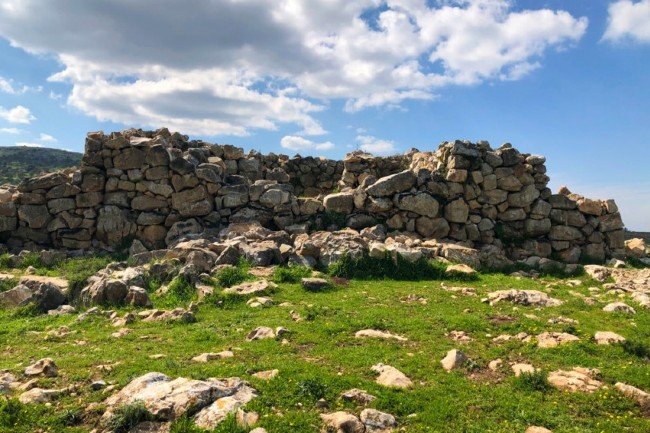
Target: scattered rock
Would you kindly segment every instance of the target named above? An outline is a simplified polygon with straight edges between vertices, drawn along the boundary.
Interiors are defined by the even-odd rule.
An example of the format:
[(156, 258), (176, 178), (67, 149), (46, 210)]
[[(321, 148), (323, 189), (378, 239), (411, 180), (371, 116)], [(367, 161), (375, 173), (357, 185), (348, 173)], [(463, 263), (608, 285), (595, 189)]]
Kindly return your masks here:
[(531, 426), (526, 429), (525, 433), (553, 433), (552, 431), (543, 427), (535, 426)]
[(607, 331), (596, 331), (594, 338), (598, 345), (608, 345), (623, 342), (627, 340), (622, 336), (613, 332)]
[(47, 403), (67, 392), (67, 389), (55, 390), (51, 390), (39, 388), (33, 388), (19, 395), (19, 401), (24, 404), (40, 404)]
[(608, 312), (618, 312), (628, 314), (636, 314), (636, 312), (633, 308), (622, 302), (616, 302), (606, 305), (603, 309), (603, 311)]
[(464, 353), (456, 349), (451, 349), (441, 361), (441, 364), (444, 370), (449, 371), (462, 367), (469, 359)]
[(205, 353), (196, 356), (192, 358), (192, 361), (200, 363), (206, 363), (215, 360), (234, 357), (233, 351), (223, 351), (216, 353), (209, 352), (211, 353)]
[(535, 290), (503, 290), (489, 293), (487, 300), (491, 306), (499, 302), (504, 301), (508, 301), (525, 306), (548, 307), (558, 306), (564, 303), (560, 300), (549, 297), (547, 293)]
[(537, 346), (541, 348), (551, 348), (566, 344), (573, 342), (579, 341), (579, 338), (571, 334), (566, 333), (552, 332), (545, 332), (537, 335)]
[(345, 400), (352, 401), (358, 404), (362, 405), (366, 405), (372, 403), (377, 398), (363, 390), (354, 388), (349, 390), (342, 393), (341, 398)]
[(302, 288), (308, 291), (321, 291), (329, 288), (330, 284), (326, 279), (320, 278), (301, 278), (301, 284)]
[(403, 388), (407, 388), (413, 385), (413, 382), (403, 373), (397, 369), (391, 366), (382, 364), (376, 364), (371, 368), (373, 372), (380, 373), (376, 380), (378, 384), (389, 387)]
[(33, 364), (27, 367), (24, 371), (25, 376), (35, 376), (56, 377), (58, 374), (58, 368), (53, 359), (49, 358), (44, 358), (39, 360)]
[(409, 340), (405, 337), (385, 331), (376, 330), (372, 329), (367, 329), (363, 330), (355, 332), (355, 338), (371, 338), (390, 339), (394, 339), (398, 341), (407, 341)]
[(247, 295), (265, 292), (268, 290), (273, 290), (277, 288), (277, 286), (275, 283), (264, 280), (259, 280), (257, 281), (247, 282), (234, 286), (224, 289), (223, 292), (229, 294)]
[(253, 374), (251, 375), (254, 377), (264, 380), (270, 380), (274, 378), (279, 374), (279, 370), (277, 369), (271, 369), (273, 370), (260, 371)]
[(246, 336), (246, 340), (251, 341), (266, 339), (272, 339), (276, 338), (276, 334), (272, 328), (262, 326), (257, 328), (252, 331)]
[(535, 367), (529, 364), (523, 363), (516, 363), (510, 366), (516, 377), (518, 377), (524, 373), (529, 374), (533, 373), (536, 371)]
[(477, 272), (473, 268), (468, 265), (464, 264), (454, 264), (456, 265), (451, 265), (446, 268), (445, 273), (448, 275), (459, 275), (468, 277), (477, 275)]
[(615, 388), (627, 397), (632, 399), (636, 401), (642, 408), (650, 408), (650, 394), (640, 389), (630, 385), (619, 382), (615, 383)]
[(559, 370), (551, 372), (548, 376), (548, 380), (551, 385), (561, 390), (564, 390), (572, 392), (585, 392), (590, 393), (595, 391), (603, 386), (603, 383), (593, 378), (597, 373), (597, 370), (576, 367), (569, 371)]
[(367, 433), (387, 433), (391, 432), (393, 428), (398, 425), (394, 416), (387, 413), (381, 412), (375, 409), (364, 409), (360, 415), (360, 420), (365, 425)]
[(365, 433), (365, 426), (357, 417), (347, 412), (340, 411), (328, 414), (320, 414), (321, 418), (326, 425), (336, 431), (336, 433)]

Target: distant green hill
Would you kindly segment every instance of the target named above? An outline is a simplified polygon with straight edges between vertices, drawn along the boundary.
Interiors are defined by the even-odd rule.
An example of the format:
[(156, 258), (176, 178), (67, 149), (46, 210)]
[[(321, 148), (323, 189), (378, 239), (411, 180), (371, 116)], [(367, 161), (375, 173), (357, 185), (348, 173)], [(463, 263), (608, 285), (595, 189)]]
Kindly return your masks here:
[(8, 183), (17, 184), (24, 178), (34, 176), (43, 173), (65, 168), (79, 166), (82, 157), (82, 153), (71, 152), (58, 149), (31, 147), (23, 147), (16, 146), (12, 147), (0, 147), (0, 184)]

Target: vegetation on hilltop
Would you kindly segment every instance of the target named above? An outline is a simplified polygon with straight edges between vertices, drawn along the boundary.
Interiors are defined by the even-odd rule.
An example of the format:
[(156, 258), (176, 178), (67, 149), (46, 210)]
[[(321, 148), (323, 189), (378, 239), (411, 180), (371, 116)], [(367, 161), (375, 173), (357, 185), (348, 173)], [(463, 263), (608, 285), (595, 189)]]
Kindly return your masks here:
[(48, 148), (42, 148), (19, 146), (13, 146), (11, 147), (0, 147), (0, 184), (10, 183), (11, 184), (18, 184), (22, 179), (43, 173), (76, 166), (80, 163), (83, 154), (58, 149)]

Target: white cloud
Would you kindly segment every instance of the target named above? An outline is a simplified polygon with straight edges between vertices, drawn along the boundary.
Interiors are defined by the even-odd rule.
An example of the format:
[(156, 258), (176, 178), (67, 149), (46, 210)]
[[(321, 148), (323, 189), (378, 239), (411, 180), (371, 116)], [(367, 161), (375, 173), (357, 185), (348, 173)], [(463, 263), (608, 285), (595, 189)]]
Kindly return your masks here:
[(23, 94), (29, 91), (40, 92), (42, 91), (42, 86), (32, 87), (25, 85), (16, 85), (14, 80), (0, 77), (0, 92), (15, 95)]
[(38, 148), (43, 147), (43, 144), (30, 142), (17, 142), (16, 141), (15, 146), (28, 147), (34, 147)]
[(58, 141), (56, 138), (51, 135), (43, 133), (41, 133), (39, 139), (42, 142), (47, 142), (54, 143)]
[(621, 0), (610, 4), (608, 10), (609, 15), (608, 20), (608, 25), (604, 35), (603, 39), (610, 41), (630, 40), (643, 43), (650, 43), (650, 0), (641, 0), (637, 2), (633, 2), (629, 0)]
[(17, 93), (16, 89), (14, 89), (12, 82), (2, 77), (0, 77), (0, 92), (11, 94), (13, 94)]
[(12, 127), (8, 127), (10, 128), (0, 128), (0, 133), (11, 134), (20, 134), (22, 131), (20, 129)]
[(485, 81), (519, 79), (540, 66), (543, 55), (550, 49), (567, 48), (581, 39), (587, 27), (587, 19), (547, 9), (513, 11), (511, 0), (314, 0), (142, 0), (135, 2), (95, 2), (70, 0), (63, 3), (44, 0), (0, 0), (0, 33), (14, 45), (36, 54), (55, 54), (64, 69), (50, 78), (54, 81), (65, 81), (73, 86), (66, 103), (98, 119), (136, 126), (166, 126), (192, 134), (213, 135), (220, 134), (245, 135), (252, 129), (275, 130), (281, 123), (301, 126), (300, 135), (318, 135), (326, 132), (315, 116), (334, 99), (342, 99), (347, 112), (382, 106), (394, 108), (409, 100), (432, 100), (444, 86), (477, 84)]
[(364, 151), (370, 153), (377, 155), (389, 155), (397, 153), (397, 148), (394, 142), (389, 140), (382, 140), (370, 135), (358, 135), (356, 138), (357, 143), (359, 144), (359, 148)]
[(28, 124), (32, 121), (36, 119), (31, 113), (30, 109), (21, 105), (20, 105), (8, 110), (0, 106), (0, 119), (3, 119), (11, 123)]
[(334, 144), (328, 141), (319, 143), (306, 139), (303, 137), (292, 135), (282, 137), (280, 144), (283, 148), (299, 152), (307, 152), (315, 150), (320, 151), (325, 151), (334, 148)]

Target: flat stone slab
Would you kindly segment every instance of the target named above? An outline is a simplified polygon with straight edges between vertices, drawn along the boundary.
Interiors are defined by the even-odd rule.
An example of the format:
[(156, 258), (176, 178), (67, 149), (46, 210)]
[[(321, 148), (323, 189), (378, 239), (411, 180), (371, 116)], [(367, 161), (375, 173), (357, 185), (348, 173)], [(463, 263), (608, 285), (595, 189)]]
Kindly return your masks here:
[(278, 287), (275, 283), (264, 280), (259, 280), (257, 281), (247, 282), (234, 286), (224, 289), (222, 293), (231, 294), (246, 295), (260, 293), (267, 291), (269, 289), (274, 289)]
[(355, 338), (370, 338), (389, 339), (393, 339), (399, 341), (408, 341), (408, 338), (395, 334), (385, 331), (370, 329), (366, 329), (364, 330), (360, 330), (355, 333)]
[(238, 378), (196, 380), (179, 377), (173, 380), (164, 374), (156, 372), (151, 372), (137, 378), (132, 381), (121, 390), (104, 401), (106, 410), (102, 417), (102, 422), (106, 423), (113, 415), (117, 408), (139, 401), (143, 404), (153, 417), (155, 421), (172, 421), (179, 418), (188, 412), (195, 413), (193, 417), (196, 426), (207, 429), (213, 429), (229, 414), (234, 412), (249, 401), (256, 397), (256, 391), (244, 381)]
[(486, 300), (491, 306), (502, 301), (508, 301), (519, 305), (541, 307), (550, 307), (562, 305), (563, 301), (551, 297), (547, 294), (543, 292), (535, 290), (511, 290), (502, 290), (489, 293)]

